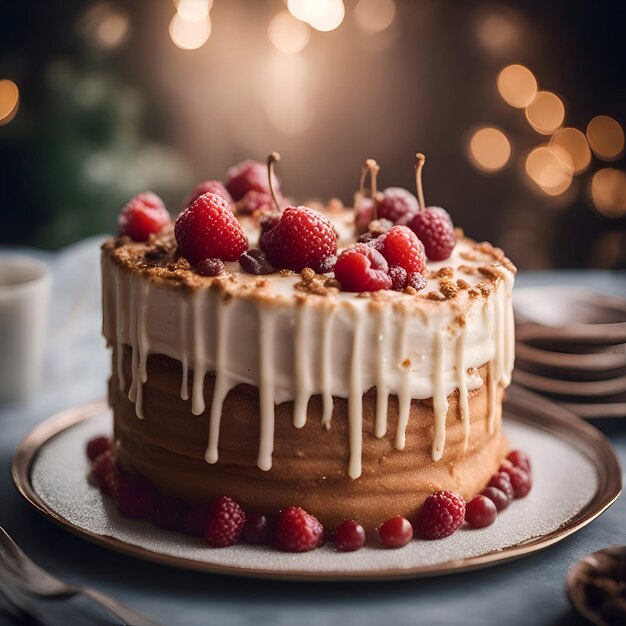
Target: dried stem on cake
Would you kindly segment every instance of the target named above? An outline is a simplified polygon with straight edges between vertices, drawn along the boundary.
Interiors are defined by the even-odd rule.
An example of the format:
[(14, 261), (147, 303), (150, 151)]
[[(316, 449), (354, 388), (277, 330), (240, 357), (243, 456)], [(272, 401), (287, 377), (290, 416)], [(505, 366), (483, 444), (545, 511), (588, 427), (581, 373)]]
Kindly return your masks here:
[(377, 219), (377, 188), (376, 183), (377, 175), (380, 169), (380, 167), (374, 159), (367, 159), (362, 167), (359, 188), (359, 198), (366, 197), (365, 192), (365, 181), (369, 172), (370, 178), (370, 196), (373, 202), (372, 211), (372, 220)]
[(424, 210), (426, 206), (424, 196), (422, 181), (422, 170), (425, 164), (426, 158), (423, 153), (416, 153), (416, 163), (415, 167), (416, 175), (416, 186), (418, 199), (420, 210)]
[(274, 163), (278, 162), (282, 159), (278, 152), (273, 152), (268, 156), (267, 163), (270, 192), (277, 211), (280, 212), (280, 208), (273, 186), (273, 169)]

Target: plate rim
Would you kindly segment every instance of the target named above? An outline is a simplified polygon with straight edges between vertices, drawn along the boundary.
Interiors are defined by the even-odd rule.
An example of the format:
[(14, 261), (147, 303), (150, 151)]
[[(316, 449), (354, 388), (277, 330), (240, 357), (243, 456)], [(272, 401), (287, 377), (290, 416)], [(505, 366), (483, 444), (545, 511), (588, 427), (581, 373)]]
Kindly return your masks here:
[(391, 568), (383, 570), (350, 572), (305, 571), (301, 570), (278, 571), (217, 564), (161, 553), (128, 543), (116, 538), (87, 530), (67, 520), (43, 501), (31, 483), (31, 470), (38, 453), (46, 443), (72, 427), (107, 409), (108, 405), (104, 399), (70, 407), (53, 415), (38, 425), (23, 439), (14, 452), (11, 468), (13, 482), (19, 494), (42, 516), (75, 535), (103, 547), (145, 560), (196, 571), (251, 578), (310, 582), (375, 581), (410, 579), (452, 574), (479, 569), (507, 562), (540, 551), (564, 539), (593, 521), (616, 501), (622, 490), (622, 474), (620, 464), (612, 445), (599, 430), (561, 406), (516, 385), (512, 385), (507, 391), (507, 404), (530, 413), (506, 417), (560, 437), (591, 461), (598, 475), (598, 486), (590, 502), (557, 529), (545, 535), (528, 539), (503, 549), (498, 549), (473, 557), (452, 560), (437, 564), (408, 568)]

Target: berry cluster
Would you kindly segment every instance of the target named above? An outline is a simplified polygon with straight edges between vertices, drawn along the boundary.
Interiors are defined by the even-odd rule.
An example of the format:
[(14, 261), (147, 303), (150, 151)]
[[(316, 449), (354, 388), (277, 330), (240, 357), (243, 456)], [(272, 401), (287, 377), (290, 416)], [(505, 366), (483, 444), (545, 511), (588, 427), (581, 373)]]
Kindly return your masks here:
[[(403, 290), (410, 286), (417, 290), (426, 287), (426, 281), (423, 276), (426, 266), (426, 257), (423, 244), (408, 227), (400, 225), (390, 226), (386, 232), (376, 235), (376, 231), (371, 231), (360, 238), (360, 242), (342, 252), (334, 266), (335, 276), (344, 291), (364, 292), (385, 289)], [(386, 220), (379, 220), (376, 224), (377, 229)]]
[[(366, 542), (366, 532), (362, 525), (354, 519), (345, 520), (336, 529), (327, 532), (317, 518), (296, 505), (281, 509), (276, 519), (255, 511), (246, 513), (236, 501), (227, 496), (219, 497), (209, 505), (189, 507), (180, 499), (161, 495), (153, 484), (142, 476), (128, 474), (116, 463), (109, 438), (97, 437), (87, 443), (87, 455), (92, 464), (88, 479), (105, 494), (112, 497), (119, 511), (128, 518), (151, 518), (156, 525), (166, 530), (179, 531), (195, 537), (203, 537), (207, 545), (218, 548), (230, 546), (240, 541), (252, 544), (273, 544), (277, 549), (288, 552), (307, 552), (323, 545), (327, 539), (334, 541), (336, 550), (345, 552), (359, 550)], [(401, 516), (392, 517), (380, 526), (377, 531), (379, 543), (388, 548), (399, 548), (408, 544), (414, 536), (429, 540), (440, 539), (451, 535), (466, 521), (472, 528), (482, 528), (490, 525), (495, 521), (498, 511), (505, 509), (513, 499), (526, 496), (531, 488), (530, 463), (528, 456), (520, 451), (512, 451), (482, 493), (466, 503), (460, 495), (447, 490), (440, 490), (427, 498), (418, 517), (412, 522)]]

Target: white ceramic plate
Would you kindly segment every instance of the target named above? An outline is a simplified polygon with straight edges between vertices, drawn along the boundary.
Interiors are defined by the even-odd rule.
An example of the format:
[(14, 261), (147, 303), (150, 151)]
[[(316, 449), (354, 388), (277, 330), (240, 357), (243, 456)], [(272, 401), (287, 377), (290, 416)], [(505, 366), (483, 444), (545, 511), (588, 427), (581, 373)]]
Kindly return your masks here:
[[(176, 566), (234, 575), (299, 580), (361, 580), (402, 578), (444, 574), (491, 565), (522, 556), (547, 547), (585, 526), (615, 501), (621, 490), (621, 470), (612, 448), (600, 432), (556, 405), (519, 388), (511, 388), (505, 411), (505, 431), (512, 445), (530, 453), (534, 470), (534, 487), (526, 498), (514, 501), (488, 529), (475, 530), (464, 527), (448, 538), (432, 542), (415, 540), (400, 550), (387, 550), (372, 544), (354, 553), (337, 553), (330, 544), (306, 554), (286, 554), (267, 547), (239, 545), (224, 549), (210, 549), (199, 540), (157, 528), (148, 521), (128, 520), (120, 515), (110, 500), (101, 496), (87, 481), (88, 464), (84, 452), (86, 441), (94, 435), (110, 432), (111, 417), (103, 402), (76, 407), (55, 416), (35, 429), (17, 449), (13, 464), (14, 483), (27, 501), (46, 517), (74, 533), (109, 548), (140, 557)], [(569, 488), (575, 482), (576, 490)]]

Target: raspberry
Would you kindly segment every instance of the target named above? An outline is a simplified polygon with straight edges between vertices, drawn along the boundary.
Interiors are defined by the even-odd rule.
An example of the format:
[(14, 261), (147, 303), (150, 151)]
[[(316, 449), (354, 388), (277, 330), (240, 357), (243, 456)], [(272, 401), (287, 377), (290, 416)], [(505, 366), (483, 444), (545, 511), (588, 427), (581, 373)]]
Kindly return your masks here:
[[(373, 216), (373, 200), (371, 197), (363, 196), (359, 196), (355, 203), (354, 209), (355, 213), (355, 227), (357, 232), (363, 232), (367, 230)], [(382, 197), (382, 194), (377, 194), (379, 199)]]
[[(240, 200), (251, 190), (270, 194), (269, 179), (267, 167), (263, 163), (251, 160), (247, 160), (237, 164), (229, 169), (227, 174), (228, 178), (226, 183), (226, 187), (235, 201)], [(278, 192), (280, 185), (278, 178), (272, 174), (272, 184), (275, 191)]]
[(212, 193), (218, 195), (224, 199), (229, 205), (233, 205), (233, 200), (230, 194), (221, 181), (213, 180), (208, 180), (200, 183), (194, 190), (188, 199), (187, 206), (191, 205), (199, 196), (208, 193)]
[(449, 215), (443, 208), (437, 207), (428, 207), (423, 210), (418, 211), (408, 223), (409, 228), (414, 232), (424, 245), (425, 251), (428, 259), (435, 261), (445, 260), (449, 257), (456, 242), (456, 238), (452, 221)]
[(163, 497), (157, 507), (154, 516), (155, 524), (161, 528), (168, 530), (181, 530), (187, 510), (185, 503), (180, 499), (172, 497)]
[(335, 277), (341, 285), (343, 291), (363, 292), (370, 291), (377, 291), (381, 289), (392, 289), (392, 280), (388, 273), (388, 264), (384, 257), (370, 245), (358, 243), (351, 248), (344, 250), (338, 258), (334, 268)]
[(224, 273), (226, 270), (224, 263), (222, 260), (215, 258), (211, 258), (209, 259), (205, 259), (199, 262), (196, 267), (196, 271), (199, 275), (207, 277), (212, 277), (217, 276)]
[(334, 539), (337, 551), (355, 551), (359, 549), (364, 545), (366, 538), (366, 534), (362, 525), (358, 522), (354, 520), (346, 520), (338, 526), (334, 534)]
[(240, 265), (245, 272), (255, 275), (264, 275), (276, 272), (265, 252), (257, 248), (252, 248), (243, 253), (239, 260)]
[(248, 513), (246, 517), (242, 535), (243, 539), (248, 543), (253, 544), (266, 544), (270, 543), (273, 533), (273, 525), (270, 519), (265, 515), (258, 513)]
[(118, 228), (119, 234), (128, 236), (135, 241), (146, 241), (151, 234), (160, 232), (165, 226), (171, 223), (171, 218), (161, 199), (155, 194), (148, 191), (139, 194), (132, 198), (122, 210), (118, 218)]
[(179, 249), (179, 253), (191, 263), (195, 265), (207, 258), (217, 258), (223, 261), (236, 261), (248, 247), (247, 239), (238, 221), (225, 200), (216, 194), (208, 193), (199, 197), (184, 211), (178, 217), (175, 224), (175, 236)]
[(419, 205), (416, 197), (406, 189), (398, 187), (392, 187), (384, 190), (377, 206), (377, 217), (387, 219), (396, 224), (402, 218), (410, 219), (419, 209)]
[(254, 190), (250, 190), (245, 195), (245, 196), (236, 203), (236, 207), (239, 213), (246, 214), (251, 214), (256, 211), (260, 211), (263, 213), (270, 213), (274, 210), (273, 201), (271, 194)]
[(481, 493), (481, 495), (485, 496), (491, 500), (495, 505), (498, 512), (504, 510), (509, 505), (510, 501), (506, 493), (499, 489), (495, 487), (486, 487)]
[(109, 474), (115, 471), (115, 460), (111, 448), (101, 453), (93, 462), (89, 475), (90, 482), (99, 488), (105, 495), (111, 495), (111, 491), (109, 487), (109, 482), (107, 478)]
[(404, 546), (409, 543), (413, 536), (413, 528), (410, 522), (404, 517), (398, 516), (388, 520), (381, 525), (378, 531), (381, 542), (388, 548), (399, 548)]
[(530, 460), (527, 454), (523, 452), (518, 450), (514, 450), (509, 453), (506, 458), (515, 466), (525, 471), (530, 474), (531, 472), (531, 465)]
[(407, 273), (405, 269), (401, 267), (397, 266), (391, 266), (389, 269), (389, 275), (392, 281), (392, 289), (399, 291), (401, 291), (405, 288), (407, 280)]
[(494, 487), (505, 493), (507, 497), (509, 503), (514, 499), (514, 493), (510, 478), (507, 472), (497, 472), (490, 480), (488, 484), (489, 487)]
[(238, 503), (228, 496), (222, 496), (213, 503), (208, 523), (204, 532), (204, 539), (209, 546), (218, 548), (231, 546), (236, 543), (241, 535), (245, 521), (245, 513)]
[(421, 273), (417, 272), (412, 272), (408, 274), (406, 282), (406, 287), (411, 287), (418, 291), (425, 288), (427, 285), (427, 281)]
[(466, 507), (465, 502), (461, 496), (453, 492), (446, 490), (440, 490), (427, 498), (424, 504), (419, 522), (419, 532), (420, 536), (426, 539), (438, 539), (446, 537), (453, 534), (462, 524), (464, 520)]
[(422, 243), (408, 227), (399, 225), (393, 227), (383, 236), (381, 252), (389, 264), (404, 268), (409, 273), (416, 272), (423, 273), (426, 267), (426, 257), (424, 247)]
[(318, 547), (323, 543), (324, 537), (324, 528), (317, 518), (309, 514), (300, 507), (288, 507), (281, 510), (279, 514), (274, 541), (277, 548), (284, 551), (291, 552), (304, 552), (312, 550)]
[(208, 524), (211, 514), (211, 507), (208, 505), (204, 505), (189, 509), (184, 518), (182, 527), (184, 532), (189, 535), (196, 537), (202, 537)]
[(524, 498), (530, 491), (532, 486), (532, 482), (530, 474), (519, 467), (514, 466), (506, 470), (511, 482), (514, 498)]
[(123, 515), (130, 518), (148, 518), (153, 516), (159, 504), (160, 496), (157, 490), (151, 482), (142, 476), (126, 474), (119, 474), (118, 478), (113, 485), (112, 496), (118, 508)]
[(92, 439), (88, 442), (86, 450), (87, 456), (89, 460), (93, 461), (102, 453), (111, 449), (111, 440), (107, 437), (103, 436), (99, 436)]
[(319, 268), (317, 271), (321, 274), (328, 274), (328, 272), (332, 272), (335, 268), (335, 264), (337, 263), (337, 255), (333, 254), (326, 257), (320, 264)]
[(323, 261), (337, 252), (337, 237), (331, 222), (320, 213), (309, 208), (300, 206), (298, 207), (289, 207), (284, 211), (275, 225), (262, 233), (260, 241), (261, 247), (267, 254), (274, 267), (290, 269), (299, 272), (307, 266), (318, 272)]
[(478, 495), (466, 504), (465, 519), (473, 528), (483, 528), (493, 524), (497, 516), (497, 508), (494, 502), (484, 495)]

